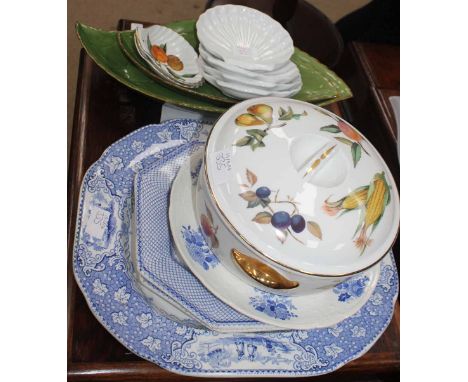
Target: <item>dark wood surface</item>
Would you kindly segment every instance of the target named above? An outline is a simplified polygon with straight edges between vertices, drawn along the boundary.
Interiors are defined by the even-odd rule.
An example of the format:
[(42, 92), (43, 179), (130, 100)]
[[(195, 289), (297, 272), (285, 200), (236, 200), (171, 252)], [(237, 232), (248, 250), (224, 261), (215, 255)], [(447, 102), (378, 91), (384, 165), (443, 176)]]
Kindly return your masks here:
[[(85, 172), (110, 144), (134, 130), (147, 124), (159, 122), (162, 104), (156, 101), (127, 88), (106, 74), (82, 51), (81, 53), (68, 176), (68, 342), (68, 380), (73, 381), (99, 381), (194, 380), (214, 381), (220, 379), (185, 377), (174, 374), (138, 357), (124, 347), (95, 319), (74, 279), (71, 268), (71, 260), (79, 189)], [(395, 314), (389, 327), (368, 353), (331, 374), (313, 378), (317, 381), (368, 381), (397, 380), (399, 371), (399, 303), (397, 302)], [(342, 108), (335, 103), (327, 108), (338, 114), (342, 114)], [(373, 142), (377, 147), (385, 142)], [(120, 28), (128, 24), (120, 23)], [(308, 379), (299, 377), (298, 381)], [(385, 128), (377, 125), (373, 128)]]
[[(397, 133), (396, 121), (390, 104), (389, 96), (400, 96), (400, 59), (399, 46), (358, 42), (354, 42), (349, 44), (337, 70), (353, 91), (355, 97), (343, 103), (348, 110), (350, 119), (366, 134), (370, 134), (369, 139), (382, 143), (388, 142), (392, 149), (397, 147), (389, 142), (396, 143)], [(385, 148), (388, 158), (393, 157), (391, 152)], [(385, 133), (385, 137), (380, 138), (375, 136)], [(397, 169), (393, 167), (392, 172)], [(384, 129), (380, 129), (383, 125)]]

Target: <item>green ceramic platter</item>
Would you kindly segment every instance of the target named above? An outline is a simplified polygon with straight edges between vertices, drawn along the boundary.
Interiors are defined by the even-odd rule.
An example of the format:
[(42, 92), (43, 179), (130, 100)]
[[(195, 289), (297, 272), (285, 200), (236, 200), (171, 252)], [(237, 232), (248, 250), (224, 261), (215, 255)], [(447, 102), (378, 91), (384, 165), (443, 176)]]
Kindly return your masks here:
[[(77, 23), (76, 28), (79, 39), (89, 56), (107, 73), (127, 86), (144, 94), (162, 101), (185, 107), (219, 113), (225, 111), (234, 103), (240, 101), (224, 95), (218, 89), (207, 83), (196, 89), (175, 88), (172, 84), (166, 83), (152, 73), (147, 65), (139, 56), (133, 42), (133, 31), (117, 32), (107, 32)], [(352, 93), (345, 83), (333, 72), (303, 51), (296, 48), (291, 60), (299, 67), (304, 85), (301, 91), (292, 98), (322, 105), (328, 104), (351, 97)], [(199, 48), (195, 30), (195, 21), (188, 20), (171, 23), (166, 26), (181, 34), (195, 49)]]

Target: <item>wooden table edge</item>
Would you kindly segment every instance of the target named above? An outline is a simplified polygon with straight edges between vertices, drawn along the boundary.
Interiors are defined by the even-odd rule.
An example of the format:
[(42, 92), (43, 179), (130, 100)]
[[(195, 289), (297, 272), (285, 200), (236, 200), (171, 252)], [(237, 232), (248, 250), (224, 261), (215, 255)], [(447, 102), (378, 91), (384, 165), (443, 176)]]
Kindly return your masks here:
[(67, 250), (68, 254), (67, 271), (67, 357), (69, 361), (72, 353), (72, 347), (74, 302), (77, 287), (72, 268), (72, 255), (74, 243), (76, 217), (79, 197), (79, 191), (85, 169), (83, 164), (85, 153), (85, 128), (88, 106), (87, 101), (90, 88), (91, 79), (89, 75), (85, 77), (85, 74), (90, 72), (92, 61), (86, 57), (85, 51), (81, 48), (79, 70), (77, 82), (77, 91), (75, 105), (70, 152), (70, 156), (67, 185), (68, 190), (67, 227)]

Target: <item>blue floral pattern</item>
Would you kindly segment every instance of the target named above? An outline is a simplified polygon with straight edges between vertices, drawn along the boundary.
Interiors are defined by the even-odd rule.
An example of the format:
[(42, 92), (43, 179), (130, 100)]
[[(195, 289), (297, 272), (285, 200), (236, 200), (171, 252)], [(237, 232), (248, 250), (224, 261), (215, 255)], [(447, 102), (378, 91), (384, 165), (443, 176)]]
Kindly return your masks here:
[(256, 288), (255, 287), (256, 292), (260, 294), (254, 297), (250, 297), (250, 303), (256, 310), (261, 312), (273, 318), (283, 320), (288, 320), (293, 317), (297, 317), (297, 315), (291, 311), (297, 309), (292, 303), (290, 298), (283, 296), (265, 292)]
[(183, 227), (182, 232), (183, 237), (188, 251), (194, 260), (202, 266), (206, 270), (208, 270), (215, 267), (219, 264), (219, 260), (210, 249), (205, 240), (201, 231), (201, 228), (198, 228), (198, 230), (194, 230), (189, 227)]
[(343, 302), (359, 297), (364, 293), (365, 289), (369, 282), (369, 278), (366, 276), (358, 276), (356, 277), (350, 278), (339, 284), (335, 286), (333, 290), (335, 294), (338, 294), (338, 300)]
[[(136, 140), (144, 142), (146, 147), (160, 143), (157, 133), (168, 128), (174, 135), (173, 139), (180, 139), (180, 130), (186, 126), (177, 119), (164, 124), (147, 126), (134, 132), (112, 145), (84, 176), (78, 209), (74, 251), (72, 261), (75, 278), (91, 310), (101, 324), (121, 343), (134, 353), (171, 371), (191, 376), (232, 377), (301, 377), (322, 375), (334, 371), (369, 350), (391, 321), (395, 301), (398, 294), (398, 276), (392, 254), (383, 259), (382, 272), (374, 293), (381, 296), (373, 300), (376, 306), (369, 300), (358, 313), (339, 323), (341, 333), (331, 334), (327, 328), (302, 331), (286, 331), (238, 334), (221, 333), (182, 325), (162, 315), (150, 306), (138, 290), (131, 270), (129, 236), (132, 195), (123, 190), (132, 190), (135, 174), (129, 166), (111, 174), (111, 169), (104, 165), (107, 158), (119, 155), (126, 167), (136, 155), (130, 144)], [(84, 215), (89, 205), (90, 196), (96, 189), (96, 182), (89, 183), (98, 170), (101, 182), (113, 189), (112, 196), (115, 202), (116, 230), (110, 235), (108, 252), (102, 252), (83, 240)], [(140, 159), (143, 169), (155, 162), (154, 155)], [(109, 263), (113, 258), (114, 267)]]

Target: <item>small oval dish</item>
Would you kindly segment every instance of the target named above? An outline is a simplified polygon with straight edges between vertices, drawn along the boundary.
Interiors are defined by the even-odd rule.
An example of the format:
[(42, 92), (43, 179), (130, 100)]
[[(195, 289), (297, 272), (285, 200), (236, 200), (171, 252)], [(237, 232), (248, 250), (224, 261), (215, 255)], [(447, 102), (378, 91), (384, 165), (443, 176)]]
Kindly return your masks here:
[(274, 70), (284, 65), (291, 57), (294, 51), (293, 42), (288, 32), (276, 21), (269, 16), (257, 10), (243, 6), (229, 4), (211, 8), (204, 12), (199, 18), (196, 25), (198, 38), (207, 50), (213, 55), (228, 63), (245, 69), (263, 72)]
[(290, 99), (269, 97), (244, 101), (234, 106), (217, 121), (208, 139), (204, 159), (204, 175), (199, 177), (197, 193), (197, 206), (199, 222), (213, 251), (230, 271), (250, 284), (269, 291), (267, 286), (261, 284), (235, 261), (234, 253), (239, 252), (269, 267), (284, 278), (298, 284), (294, 288), (277, 290), (277, 293), (296, 295), (307, 293), (310, 289), (334, 285), (351, 275), (364, 271), (379, 261), (391, 248), (399, 229), (399, 201), (397, 188), (391, 173), (379, 153), (363, 135), (345, 121), (325, 109), (306, 103)]
[(163, 26), (155, 25), (150, 27), (137, 29), (135, 33), (135, 44), (141, 56), (154, 70), (158, 74), (169, 80), (175, 81), (180, 85), (184, 85), (188, 87), (195, 87), (199, 86), (203, 83), (203, 79), (198, 62), (198, 57), (192, 46), (181, 36), (172, 30)]

